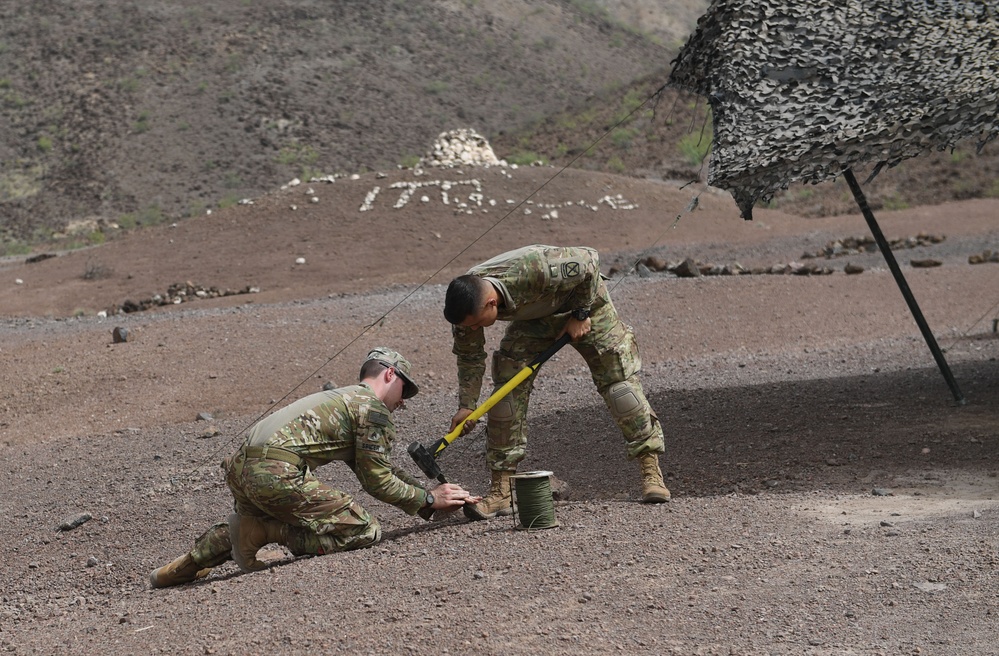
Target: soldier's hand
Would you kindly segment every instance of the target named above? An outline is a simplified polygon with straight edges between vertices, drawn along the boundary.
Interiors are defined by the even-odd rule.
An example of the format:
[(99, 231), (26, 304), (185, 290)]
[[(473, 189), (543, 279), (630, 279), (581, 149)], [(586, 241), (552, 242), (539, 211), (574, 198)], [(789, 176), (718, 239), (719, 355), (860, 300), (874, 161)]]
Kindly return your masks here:
[(591, 318), (580, 321), (574, 318), (570, 317), (565, 326), (557, 338), (559, 338), (564, 334), (568, 333), (574, 342), (591, 332)]
[[(454, 431), (456, 427), (464, 421), (473, 411), (470, 409), (464, 408), (460, 408), (453, 417), (451, 421), (451, 427), (449, 432)], [(465, 435), (475, 428), (477, 421), (471, 421), (464, 424), (462, 429), (460, 435)]]
[(445, 483), (438, 486), (431, 491), (434, 496), (434, 502), (431, 507), (436, 510), (444, 510), (453, 508), (457, 508), (466, 504), (474, 504), (481, 500), (481, 496), (473, 495), (456, 484)]

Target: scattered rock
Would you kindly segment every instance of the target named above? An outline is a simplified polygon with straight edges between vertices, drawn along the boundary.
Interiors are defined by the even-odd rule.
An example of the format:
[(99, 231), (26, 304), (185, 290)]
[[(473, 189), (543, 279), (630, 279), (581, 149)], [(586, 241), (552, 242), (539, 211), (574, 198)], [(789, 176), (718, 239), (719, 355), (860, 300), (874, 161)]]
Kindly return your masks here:
[(199, 412), (196, 417), (196, 421), (213, 421), (213, 414), (206, 412)]
[(128, 329), (124, 327), (115, 327), (112, 332), (113, 342), (115, 343), (119, 343), (128, 342), (130, 333)]
[(931, 593), (940, 592), (947, 589), (946, 584), (925, 581), (923, 582), (916, 582), (911, 586), (923, 592)]
[(175, 283), (168, 288), (165, 295), (157, 294), (150, 298), (139, 301), (126, 300), (119, 306), (114, 306), (107, 311), (108, 315), (137, 312), (160, 306), (178, 304), (195, 300), (201, 298), (213, 298), (243, 294), (260, 293), (260, 287), (248, 286), (238, 291), (227, 289), (223, 291), (215, 287), (205, 287), (189, 282), (185, 283)]
[(571, 492), (571, 487), (569, 483), (559, 478), (552, 474), (549, 479), (550, 486), (552, 491), (552, 496), (554, 501), (565, 501), (569, 499)]
[(699, 277), (702, 275), (700, 269), (694, 261), (688, 257), (673, 269), (673, 273), (679, 277), (684, 278)]
[[(802, 255), (802, 259), (821, 258), (831, 259), (837, 257), (853, 255), (869, 252), (874, 252), (879, 249), (873, 236), (860, 236), (834, 240), (829, 242), (821, 250), (813, 252), (807, 252)], [(942, 242), (947, 238), (943, 235), (933, 235), (925, 233), (920, 233), (915, 236), (890, 240), (889, 245), (893, 251), (933, 245)]]
[(78, 527), (92, 519), (92, 515), (88, 513), (82, 513), (74, 517), (64, 520), (56, 527), (56, 531), (69, 531)]
[(943, 263), (938, 260), (932, 259), (921, 259), (919, 260), (910, 260), (910, 265), (915, 268), (930, 268), (939, 266)]
[(663, 259), (657, 256), (648, 256), (642, 261), (645, 266), (652, 271), (660, 272), (668, 270), (668, 263)]
[(968, 260), (969, 264), (995, 263), (999, 263), (999, 251), (994, 251), (987, 249), (980, 254), (976, 254), (969, 256)]

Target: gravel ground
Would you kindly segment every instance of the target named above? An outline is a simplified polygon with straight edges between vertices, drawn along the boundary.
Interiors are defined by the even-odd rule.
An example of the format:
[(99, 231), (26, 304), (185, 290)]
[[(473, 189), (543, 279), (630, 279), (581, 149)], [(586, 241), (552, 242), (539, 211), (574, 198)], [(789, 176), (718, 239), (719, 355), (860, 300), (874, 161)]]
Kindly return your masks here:
[[(84, 292), (60, 302), (60, 290), (75, 283), (82, 260), (69, 255), (37, 264), (5, 263), (1, 276), (25, 280), (16, 291), (0, 287), (5, 310), (0, 347), (0, 456), (6, 477), (0, 531), (6, 562), (0, 573), (0, 651), (24, 654), (245, 653), (469, 654), (997, 654), (999, 519), (999, 338), (993, 330), (999, 264), (968, 265), (968, 255), (997, 246), (996, 202), (972, 202), (886, 215), (881, 224), (890, 238), (935, 228), (949, 235), (943, 244), (899, 254), (910, 286), (940, 342), (966, 403), (956, 404), (882, 260), (853, 258), (869, 267), (862, 274), (821, 276), (753, 275), (683, 279), (663, 274), (612, 279), (614, 303), (639, 336), (647, 394), (665, 423), (668, 445), (662, 462), (674, 500), (658, 507), (637, 504), (639, 477), (578, 355), (565, 350), (542, 368), (531, 405), (529, 455), (522, 469), (549, 469), (572, 486), (572, 497), (556, 507), (557, 529), (520, 531), (514, 518), (469, 524), (460, 514), (428, 524), (365, 496), (346, 468), (326, 467), (318, 474), (357, 496), (383, 523), (385, 539), (373, 548), (320, 558), (294, 559), (276, 547), (266, 572), (244, 575), (230, 562), (195, 584), (164, 590), (147, 590), (148, 571), (183, 553), (199, 533), (230, 511), (217, 462), (237, 446), (244, 430), (274, 405), (317, 389), (326, 381), (351, 382), (362, 354), (376, 342), (395, 346), (412, 359), (423, 392), (396, 415), (401, 444), (437, 440), (454, 410), (453, 359), (440, 309), (444, 287), (435, 280), (410, 293), (430, 264), (407, 277), (386, 264), (382, 275), (339, 289), (332, 277), (310, 288), (291, 265), (260, 296), (188, 304), (128, 315), (71, 317), (73, 306), (92, 307)], [(792, 261), (830, 237), (864, 232), (859, 216), (811, 222), (764, 211), (744, 232), (732, 205), (705, 199), (696, 221), (685, 222), (663, 256), (718, 261)], [(112, 242), (88, 257), (113, 257), (119, 274), (105, 285), (112, 295), (138, 292), (236, 267), (170, 249), (152, 231), (121, 249)], [(622, 229), (608, 234), (600, 216), (531, 233), (532, 241), (591, 243), (602, 250), (605, 267), (637, 257), (639, 236), (663, 230), (662, 213), (650, 197)], [(449, 446), (440, 461), (449, 478), (479, 491), (487, 484), (481, 429)], [(410, 222), (396, 245), (376, 213), (369, 228), (383, 237), (377, 249), (411, 262), (440, 259), (441, 244), (405, 236), (433, 230)], [(209, 235), (238, 216), (252, 222), (263, 202), (200, 225), (205, 232), (173, 247), (211, 248)], [(332, 258), (343, 279), (358, 275), (372, 255), (360, 237), (355, 252)], [(908, 266), (917, 257), (938, 257), (942, 266), (922, 270)], [(162, 260), (185, 259), (202, 269), (156, 268)], [(498, 251), (524, 237), (513, 234), (481, 247)], [(129, 342), (112, 343), (111, 330), (129, 327)], [(91, 519), (67, 531), (56, 527), (86, 515)], [(126, 263), (132, 256), (149, 261), (148, 272)], [(723, 215), (730, 232), (713, 232)], [(262, 260), (260, 276), (278, 274)], [(247, 241), (256, 231), (238, 224)]]

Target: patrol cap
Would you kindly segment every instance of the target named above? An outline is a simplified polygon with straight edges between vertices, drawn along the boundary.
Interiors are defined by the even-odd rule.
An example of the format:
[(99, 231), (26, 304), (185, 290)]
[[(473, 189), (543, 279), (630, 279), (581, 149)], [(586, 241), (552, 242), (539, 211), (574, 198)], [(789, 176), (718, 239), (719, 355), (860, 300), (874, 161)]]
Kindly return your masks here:
[(397, 352), (385, 347), (376, 347), (369, 352), (365, 361), (373, 360), (377, 361), (388, 367), (393, 367), (404, 382), (403, 398), (408, 399), (418, 394), (419, 388), (410, 376), (411, 368), (411, 363)]

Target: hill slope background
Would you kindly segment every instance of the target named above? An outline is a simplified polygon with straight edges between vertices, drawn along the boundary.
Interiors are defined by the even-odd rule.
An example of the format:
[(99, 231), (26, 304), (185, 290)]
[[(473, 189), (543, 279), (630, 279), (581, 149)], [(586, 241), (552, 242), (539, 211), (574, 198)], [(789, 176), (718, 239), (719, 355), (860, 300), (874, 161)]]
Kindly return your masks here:
[[(702, 158), (710, 141), (710, 126), (703, 100), (666, 93), (657, 104), (649, 100), (665, 81), (670, 63), (707, 1), (658, 3), (647, 0), (598, 1), (279, 2), (262, 4), (231, 0), (208, 3), (176, 0), (125, 5), (88, 0), (70, 4), (54, 2), (7, 2), (0, 7), (0, 203), (2, 252), (25, 253), (76, 226), (76, 235), (57, 241), (67, 248), (99, 243), (116, 233), (108, 225), (130, 227), (176, 221), (264, 194), (295, 178), (390, 169), (416, 163), (442, 131), (470, 127), (489, 139), (500, 157), (523, 162), (542, 159), (553, 164), (684, 183), (706, 177)], [(995, 147), (975, 156), (969, 147), (919, 158), (880, 175), (867, 189), (873, 208), (895, 209), (947, 200), (999, 195)], [(840, 182), (793, 188), (776, 199), (772, 207), (817, 217), (851, 211), (852, 200), (844, 184)]]
[[(600, 94), (619, 92), (632, 80), (664, 68), (672, 50), (615, 20), (595, 3), (507, 0), (495, 2), (284, 2), (260, 4), (229, 0), (213, 3), (174, 1), (123, 5), (87, 0), (69, 6), (59, 2), (5, 3), (0, 10), (4, 33), (0, 54), (2, 123), (0, 127), (0, 194), (8, 239), (41, 238), (73, 219), (96, 217), (127, 223), (150, 223), (190, 215), (269, 191), (295, 177), (391, 168), (422, 156), (440, 132), (467, 127), (491, 137), (523, 127), (570, 106), (587, 104)], [(673, 46), (697, 15), (689, 11), (680, 26), (653, 21)], [(636, 11), (640, 3), (623, 3)]]

